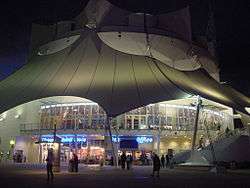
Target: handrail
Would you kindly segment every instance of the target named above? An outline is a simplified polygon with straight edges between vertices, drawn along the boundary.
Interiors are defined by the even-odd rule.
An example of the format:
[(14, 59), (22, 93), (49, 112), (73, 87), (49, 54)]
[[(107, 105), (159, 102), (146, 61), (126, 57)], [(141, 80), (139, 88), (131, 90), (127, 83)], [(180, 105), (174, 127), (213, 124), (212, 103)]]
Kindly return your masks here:
[[(26, 131), (39, 130), (51, 130), (55, 129), (51, 127), (45, 128), (40, 128), (40, 123), (24, 123), (20, 124), (20, 130), (22, 131)], [(193, 129), (192, 128), (184, 129), (180, 129), (176, 128), (170, 129), (161, 128), (161, 131), (171, 131), (176, 132), (189, 131), (193, 131)], [(144, 131), (149, 130), (156, 131), (159, 129), (157, 128), (153, 129), (155, 128), (139, 129), (129, 129), (119, 128), (119, 130), (137, 130), (135, 131), (142, 130), (140, 131), (146, 130)], [(81, 129), (87, 129), (104, 130), (104, 126), (100, 126), (94, 127), (89, 126), (89, 127), (78, 128)], [(71, 130), (68, 128), (62, 127), (58, 127), (57, 130)], [(204, 128), (200, 128), (197, 130), (202, 131), (204, 130)], [(117, 130), (115, 129), (117, 128), (113, 127), (111, 128)], [(212, 128), (211, 130), (213, 130)]]

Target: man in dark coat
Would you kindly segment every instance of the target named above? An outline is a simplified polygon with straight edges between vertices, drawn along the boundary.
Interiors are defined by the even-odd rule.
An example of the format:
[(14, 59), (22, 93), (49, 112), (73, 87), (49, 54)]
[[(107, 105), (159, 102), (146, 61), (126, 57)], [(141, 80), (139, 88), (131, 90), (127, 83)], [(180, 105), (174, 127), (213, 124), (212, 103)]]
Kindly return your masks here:
[(126, 157), (125, 152), (123, 152), (121, 156), (121, 166), (123, 170), (125, 169)]
[(159, 177), (160, 166), (161, 164), (159, 157), (157, 154), (153, 153), (152, 155), (153, 165), (153, 172), (151, 176), (154, 177), (155, 172), (157, 172), (157, 177)]
[(46, 164), (47, 170), (47, 180), (49, 181), (51, 177), (51, 181), (52, 180), (54, 179), (53, 168), (54, 156), (53, 151), (50, 147), (50, 149), (48, 149), (48, 154), (46, 159), (47, 165)]
[(78, 172), (78, 164), (79, 162), (77, 154), (74, 153), (73, 156), (74, 170), (74, 172)]
[(161, 165), (163, 169), (165, 166), (165, 158), (163, 154), (161, 157)]
[(169, 161), (170, 163), (169, 159), (169, 155), (167, 154), (165, 158), (166, 162), (165, 168), (166, 166), (166, 169), (169, 165)]

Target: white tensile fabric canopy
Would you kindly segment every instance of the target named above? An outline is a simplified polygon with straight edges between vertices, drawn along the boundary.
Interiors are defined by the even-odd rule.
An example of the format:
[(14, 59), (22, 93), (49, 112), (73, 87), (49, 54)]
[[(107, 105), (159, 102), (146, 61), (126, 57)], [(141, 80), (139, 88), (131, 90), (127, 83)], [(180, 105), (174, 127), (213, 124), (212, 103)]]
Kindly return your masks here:
[(250, 101), (248, 97), (244, 96), (233, 89), (229, 87), (220, 85), (202, 70), (187, 72), (182, 72), (169, 67), (165, 64), (147, 57), (125, 54), (108, 47), (99, 40), (95, 32), (87, 29), (82, 31), (81, 36), (74, 44), (63, 50), (53, 54), (41, 56), (38, 55), (32, 58), (29, 63), (4, 80), (0, 82), (0, 113), (18, 105), (37, 99), (54, 96), (76, 96), (86, 98), (98, 103), (106, 112), (108, 116), (113, 117), (122, 113), (141, 106), (161, 101), (185, 98), (194, 95), (200, 95), (204, 97), (232, 107), (244, 112), (244, 107), (250, 106)]

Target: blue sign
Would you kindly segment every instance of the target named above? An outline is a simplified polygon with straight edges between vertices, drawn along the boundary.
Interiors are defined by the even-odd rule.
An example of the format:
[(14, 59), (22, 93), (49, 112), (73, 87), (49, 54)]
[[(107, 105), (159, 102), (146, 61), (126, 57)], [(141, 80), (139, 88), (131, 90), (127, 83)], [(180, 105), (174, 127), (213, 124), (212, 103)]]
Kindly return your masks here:
[(126, 136), (125, 138), (125, 136), (121, 136), (117, 137), (116, 136), (112, 136), (112, 141), (115, 142), (120, 142), (122, 140), (135, 140), (140, 144), (147, 143), (151, 143), (153, 142), (153, 138), (150, 136), (134, 136), (130, 137)]
[[(66, 134), (62, 135), (55, 135), (60, 138), (61, 138), (61, 142), (64, 143), (68, 143), (75, 142), (76, 139), (77, 141), (78, 142), (86, 142), (87, 140), (87, 138), (83, 135), (76, 135), (76, 136), (72, 134)], [(54, 140), (54, 135), (42, 135), (41, 137), (41, 141), (44, 142), (53, 142)]]
[(112, 141), (115, 142), (120, 142), (120, 138), (115, 136), (112, 136)]
[(153, 138), (151, 137), (142, 136), (138, 136), (137, 138), (136, 136), (136, 141), (141, 144), (146, 143), (152, 143), (153, 142)]

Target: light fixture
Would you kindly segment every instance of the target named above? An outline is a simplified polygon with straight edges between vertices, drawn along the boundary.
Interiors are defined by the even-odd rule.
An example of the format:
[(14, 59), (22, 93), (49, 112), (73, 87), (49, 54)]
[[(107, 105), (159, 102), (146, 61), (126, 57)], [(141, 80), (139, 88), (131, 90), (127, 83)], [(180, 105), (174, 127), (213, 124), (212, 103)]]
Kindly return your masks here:
[(250, 113), (250, 107), (245, 107), (245, 109), (248, 113), (249, 115)]
[(9, 142), (11, 146), (15, 145), (15, 140), (10, 140), (10, 142)]
[(236, 119), (241, 119), (241, 114), (233, 114), (233, 118)]
[(19, 119), (20, 117), (20, 115), (18, 114), (14, 116), (16, 118), (14, 119)]

